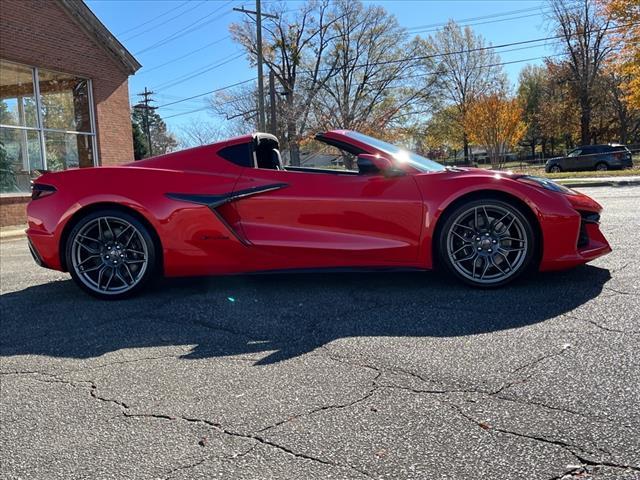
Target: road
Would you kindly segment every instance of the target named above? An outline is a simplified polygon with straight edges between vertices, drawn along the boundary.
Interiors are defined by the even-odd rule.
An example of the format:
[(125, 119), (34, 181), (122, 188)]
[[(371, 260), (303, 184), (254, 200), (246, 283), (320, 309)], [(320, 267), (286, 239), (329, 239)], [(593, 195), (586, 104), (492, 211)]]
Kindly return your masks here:
[(640, 478), (640, 187), (584, 189), (604, 205), (603, 228), (615, 252), (573, 271), (538, 275), (502, 290), (480, 291), (461, 286), (434, 273), (305, 274), (164, 281), (141, 297), (119, 302), (100, 302), (82, 294), (65, 274), (43, 270), (33, 264), (23, 239), (1, 243), (0, 417), (1, 477), (7, 479), (328, 479), (573, 479), (624, 480)]

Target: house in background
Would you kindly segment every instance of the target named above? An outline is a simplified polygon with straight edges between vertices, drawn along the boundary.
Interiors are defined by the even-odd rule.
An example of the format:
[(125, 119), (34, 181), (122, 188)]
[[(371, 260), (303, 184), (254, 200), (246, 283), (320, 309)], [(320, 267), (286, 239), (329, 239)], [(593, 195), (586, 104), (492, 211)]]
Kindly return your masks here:
[(1, 0), (0, 5), (0, 226), (24, 224), (26, 220), (25, 208), (30, 198), (30, 177), (35, 169), (57, 171), (69, 168), (116, 164), (133, 160), (133, 153), (128, 86), (128, 78), (142, 66), (107, 29), (81, 0)]

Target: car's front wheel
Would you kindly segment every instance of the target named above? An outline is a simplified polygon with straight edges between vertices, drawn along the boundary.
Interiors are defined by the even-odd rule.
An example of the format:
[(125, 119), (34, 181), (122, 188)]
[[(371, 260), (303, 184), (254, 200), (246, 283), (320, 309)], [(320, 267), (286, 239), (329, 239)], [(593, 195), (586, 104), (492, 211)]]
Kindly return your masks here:
[(599, 171), (606, 171), (608, 170), (608, 166), (606, 163), (602, 162), (596, 165), (596, 170)]
[(447, 215), (444, 225), (440, 230), (438, 248), (440, 263), (444, 265), (450, 273), (466, 283), (478, 287), (498, 287), (513, 281), (530, 267), (536, 250), (534, 229), (526, 216), (516, 207), (510, 203), (493, 198), (475, 200), (457, 207)]
[(554, 173), (558, 173), (562, 171), (561, 167), (557, 165), (554, 165), (550, 167), (549, 172)]
[(94, 296), (105, 299), (118, 299), (128, 296), (141, 289), (153, 276), (157, 259), (155, 246), (147, 227), (132, 215), (118, 210), (103, 210), (91, 213), (79, 220), (70, 232), (66, 246), (66, 260), (69, 271), (75, 282), (84, 290)]

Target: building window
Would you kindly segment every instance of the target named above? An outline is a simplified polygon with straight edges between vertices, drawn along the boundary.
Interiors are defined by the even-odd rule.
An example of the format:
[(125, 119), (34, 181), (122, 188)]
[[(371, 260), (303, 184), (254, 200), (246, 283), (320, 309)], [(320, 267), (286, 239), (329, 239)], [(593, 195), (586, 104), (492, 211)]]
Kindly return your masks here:
[(28, 192), (30, 188), (30, 179), (34, 170), (41, 169), (56, 171), (72, 168), (96, 166), (97, 162), (91, 81), (81, 77), (17, 64), (0, 59), (0, 193)]

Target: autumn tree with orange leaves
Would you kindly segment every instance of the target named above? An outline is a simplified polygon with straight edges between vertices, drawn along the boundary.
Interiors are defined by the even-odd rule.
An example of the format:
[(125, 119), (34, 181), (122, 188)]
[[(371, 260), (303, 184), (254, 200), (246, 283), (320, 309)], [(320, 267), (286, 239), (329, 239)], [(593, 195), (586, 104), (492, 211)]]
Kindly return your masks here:
[(621, 87), (625, 95), (625, 99), (629, 108), (640, 111), (640, 0), (601, 0), (601, 4), (605, 13), (611, 17), (618, 28), (614, 31), (614, 41), (619, 47), (615, 52), (613, 58), (613, 66), (624, 79)]
[(505, 156), (523, 137), (526, 131), (526, 126), (522, 120), (523, 116), (523, 110), (516, 98), (510, 98), (506, 94), (499, 92), (482, 96), (471, 103), (465, 119), (465, 128), (472, 142), (485, 147), (493, 168), (501, 168), (504, 162)]

